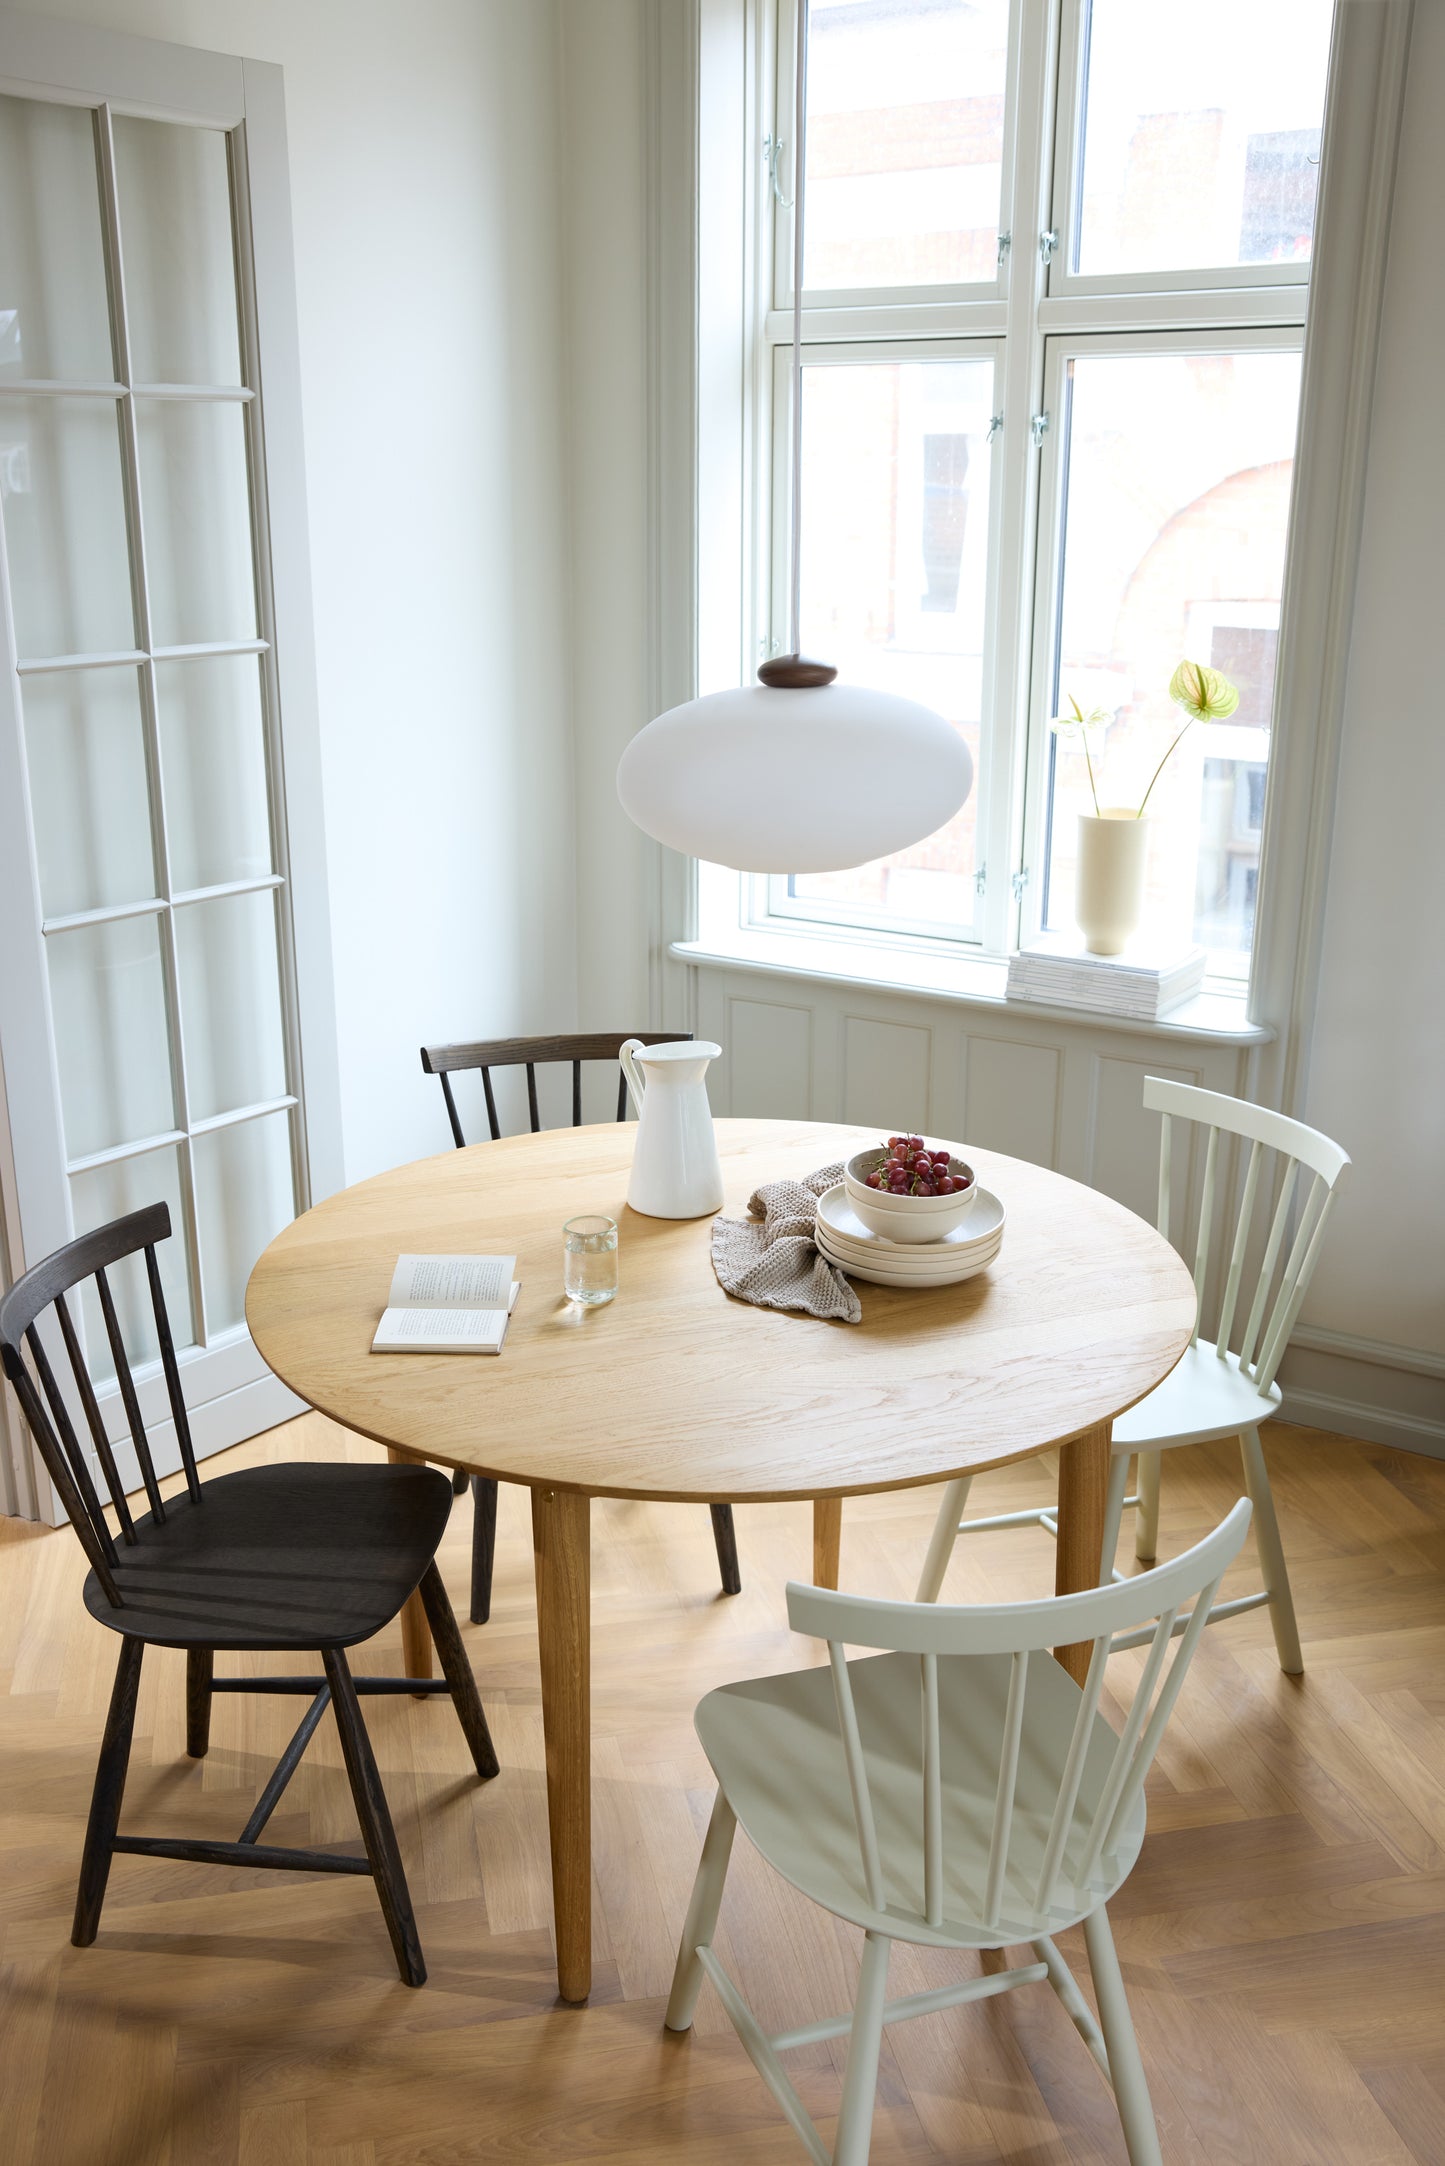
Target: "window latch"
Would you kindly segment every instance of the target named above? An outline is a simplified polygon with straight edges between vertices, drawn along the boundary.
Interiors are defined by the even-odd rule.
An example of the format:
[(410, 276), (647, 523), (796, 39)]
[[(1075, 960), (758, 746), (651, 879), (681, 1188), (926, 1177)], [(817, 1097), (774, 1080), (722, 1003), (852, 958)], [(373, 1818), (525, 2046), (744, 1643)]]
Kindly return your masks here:
[(990, 445), (1001, 432), (1004, 425), (1004, 417), (1002, 413), (997, 413), (992, 416), (989, 422), (986, 437), (986, 443)]
[(981, 897), (985, 894), (987, 882), (987, 869), (986, 864), (980, 864), (975, 874), (974, 882), (976, 894)]
[(781, 160), (786, 147), (786, 140), (769, 134), (763, 140), (763, 156), (773, 195), (779, 207), (789, 212), (793, 209), (793, 200), (784, 196), (780, 178)]
[(1012, 875), (1011, 884), (1013, 895), (1016, 901), (1021, 901), (1029, 879), (1029, 871), (1026, 867), (1017, 871)]
[(1011, 231), (1005, 231), (998, 234), (997, 259), (998, 266), (1002, 266), (1011, 249), (1012, 241)]
[(1040, 449), (1050, 425), (1050, 416), (1046, 410), (1035, 414), (1031, 420), (1031, 430), (1032, 442), (1035, 449)]
[(1050, 228), (1039, 235), (1040, 260), (1045, 268), (1050, 265), (1059, 246), (1060, 238), (1058, 231)]

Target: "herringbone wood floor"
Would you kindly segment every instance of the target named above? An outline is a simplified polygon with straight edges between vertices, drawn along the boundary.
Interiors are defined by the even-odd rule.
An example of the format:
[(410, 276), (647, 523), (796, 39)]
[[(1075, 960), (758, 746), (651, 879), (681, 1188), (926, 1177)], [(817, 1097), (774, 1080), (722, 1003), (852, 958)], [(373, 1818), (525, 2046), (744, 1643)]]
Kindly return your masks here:
[[(802, 1506), (739, 1510), (744, 1595), (720, 1599), (704, 1511), (601, 1503), (594, 1518), (596, 1991), (584, 2012), (554, 2004), (536, 1648), (525, 1496), (503, 1490), (493, 1622), (466, 1632), (504, 1770), (478, 1788), (447, 1703), (366, 1702), (413, 1890), (431, 1981), (419, 1994), (398, 1984), (370, 1883), (117, 1859), (97, 1945), (68, 1947), (75, 1874), (115, 1643), (79, 1606), (82, 1559), (72, 1536), (6, 1524), (0, 1572), (0, 1820), (3, 2022), (0, 2159), (13, 2166), (455, 2166), (463, 2162), (623, 2160), (761, 2166), (802, 2157), (707, 1990), (690, 2040), (664, 2036), (661, 2011), (711, 1788), (689, 1712), (712, 1683), (808, 1659), (783, 1622), (782, 1583), (807, 1571), (808, 1515)], [(1445, 2150), (1445, 1464), (1279, 1427), (1268, 1440), (1299, 1604), (1309, 1675), (1282, 1680), (1262, 1612), (1208, 1633), (1151, 1782), (1150, 1839), (1112, 1913), (1170, 2166), (1440, 2166)], [(1054, 1997), (1038, 1988), (894, 2029), (886, 2042), (873, 2158), (979, 2166), (1117, 2166), (1125, 2154), (1104, 2086)], [(299, 1711), (295, 1701), (218, 1699), (209, 1759), (184, 1758), (182, 1656), (147, 1655), (124, 1826), (234, 1837)], [(848, 2004), (856, 1941), (770, 1876), (740, 1842), (718, 1944), (761, 2016), (776, 2029)], [(844, 1585), (909, 1594), (936, 1492), (850, 1504), (844, 1519)], [(334, 1728), (327, 1720), (270, 1831), (279, 1843), (356, 1839)], [(946, 1596), (1036, 1593), (1052, 1579), (1046, 1538), (1028, 1531), (960, 1544)], [(1165, 1462), (1166, 1547), (1195, 1538), (1239, 1493), (1237, 1461), (1210, 1447)], [(312, 1415), (218, 1462), (369, 1450)], [(804, 2098), (830, 2135), (843, 2060), (841, 2043), (797, 2054)], [(1052, 1471), (1042, 1462), (979, 1486), (990, 1511), (1044, 1500)], [(890, 1991), (918, 1990), (967, 1960), (897, 1953)], [(470, 1506), (460, 1505), (441, 1559), (461, 1610)], [(399, 1669), (396, 1630), (356, 1666)]]

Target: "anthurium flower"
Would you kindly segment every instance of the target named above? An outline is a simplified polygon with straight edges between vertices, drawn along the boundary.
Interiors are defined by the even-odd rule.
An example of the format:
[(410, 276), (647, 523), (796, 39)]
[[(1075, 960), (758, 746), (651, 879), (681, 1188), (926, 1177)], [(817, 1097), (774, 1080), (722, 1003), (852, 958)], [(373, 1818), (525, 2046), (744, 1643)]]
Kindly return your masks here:
[(1193, 720), (1207, 722), (1224, 720), (1234, 713), (1239, 703), (1239, 693), (1235, 685), (1220, 672), (1196, 662), (1186, 660), (1181, 662), (1170, 681), (1169, 696)]
[(1062, 736), (1077, 734), (1082, 741), (1096, 816), (1100, 811), (1090, 743), (1090, 733), (1098, 727), (1107, 724), (1114, 718), (1108, 710), (1097, 706), (1085, 713), (1075, 696), (1069, 695), (1069, 712), (1052, 719), (1051, 729)]

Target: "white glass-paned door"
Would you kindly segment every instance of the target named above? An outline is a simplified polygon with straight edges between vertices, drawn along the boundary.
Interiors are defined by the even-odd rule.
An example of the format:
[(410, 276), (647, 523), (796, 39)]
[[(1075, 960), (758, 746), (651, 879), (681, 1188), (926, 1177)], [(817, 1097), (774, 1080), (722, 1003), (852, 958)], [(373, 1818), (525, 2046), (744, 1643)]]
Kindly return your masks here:
[[(243, 1291), (255, 1255), (305, 1200), (290, 922), (276, 758), (278, 721), (264, 550), (258, 546), (260, 443), (255, 364), (237, 261), (244, 165), (227, 130), (18, 95), (0, 97), (0, 561), (21, 720), (19, 781), (27, 806), (43, 955), (44, 1010), (70, 1228), (77, 1234), (146, 1203), (166, 1202), (174, 1228), (161, 1259), (174, 1334), (198, 1355), (244, 1338)], [(141, 1278), (116, 1286), (128, 1345), (142, 1363), (157, 1354)], [(104, 1331), (86, 1335), (97, 1384), (110, 1380)]]

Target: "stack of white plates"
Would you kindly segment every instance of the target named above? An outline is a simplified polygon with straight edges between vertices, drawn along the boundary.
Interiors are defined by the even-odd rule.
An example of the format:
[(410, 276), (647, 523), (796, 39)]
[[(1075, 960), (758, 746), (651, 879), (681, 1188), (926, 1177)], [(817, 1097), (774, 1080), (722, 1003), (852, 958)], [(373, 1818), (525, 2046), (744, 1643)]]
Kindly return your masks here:
[(982, 1187), (964, 1222), (936, 1242), (913, 1244), (893, 1243), (871, 1232), (856, 1215), (841, 1182), (824, 1193), (819, 1202), (815, 1237), (819, 1252), (849, 1276), (874, 1284), (918, 1287), (941, 1286), (959, 1282), (983, 1270), (1000, 1253), (1005, 1221), (1003, 1206), (996, 1196)]

